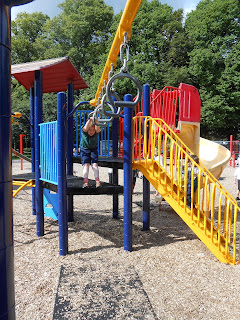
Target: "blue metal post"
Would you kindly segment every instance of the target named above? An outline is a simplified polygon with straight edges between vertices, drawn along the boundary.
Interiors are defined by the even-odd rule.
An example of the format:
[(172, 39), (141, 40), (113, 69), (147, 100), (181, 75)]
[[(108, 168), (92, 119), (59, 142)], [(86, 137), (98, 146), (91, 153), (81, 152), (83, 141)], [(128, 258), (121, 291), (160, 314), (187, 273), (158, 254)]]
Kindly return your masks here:
[(12, 193), (12, 183), (11, 132), (11, 103), (10, 99), (11, 93), (11, 64), (10, 41), (11, 27), (10, 18), (10, 12), (11, 6), (18, 4), (23, 4), (30, 1), (19, 0), (9, 1), (0, 0), (0, 100), (0, 144), (1, 148), (0, 157), (0, 320), (6, 320), (15, 319), (15, 306), (14, 283), (14, 265), (13, 242), (13, 216)]
[(10, 22), (10, 6), (4, 5), (5, 1), (0, 1), (0, 100), (0, 144), (1, 148), (0, 157), (0, 319), (15, 319), (14, 284), (14, 267), (13, 244), (13, 228), (12, 195), (12, 175), (11, 142), (11, 114), (10, 93), (11, 87), (10, 76), (11, 72), (10, 57), (10, 32), (9, 28)]
[[(34, 98), (34, 87), (31, 87), (30, 90), (30, 126), (31, 124), (30, 131), (31, 149), (31, 165), (32, 173), (35, 174), (35, 148), (34, 129), (34, 121), (35, 117)], [(32, 188), (32, 214), (35, 215), (36, 215), (35, 198), (35, 188)]]
[[(72, 160), (73, 154), (73, 116), (69, 116), (67, 120), (67, 175), (73, 175), (73, 158)], [(68, 93), (67, 106), (67, 113), (69, 114), (73, 109), (73, 99), (74, 87), (72, 83), (68, 84), (68, 88), (67, 95)], [(67, 197), (67, 201), (68, 221), (71, 222), (73, 221), (73, 195), (68, 195)]]
[[(112, 122), (112, 150), (113, 158), (117, 158), (118, 154), (118, 136), (119, 120), (118, 118), (114, 118)], [(119, 208), (118, 201), (118, 194), (114, 194), (113, 197), (113, 218), (116, 219), (118, 218), (118, 212)], [(118, 170), (114, 165), (113, 168), (113, 182), (112, 180), (113, 185), (118, 185)]]
[(43, 192), (42, 183), (40, 179), (40, 129), (39, 124), (42, 123), (42, 71), (35, 71), (35, 86), (34, 90), (35, 94), (34, 104), (35, 106), (35, 120), (34, 124), (35, 148), (35, 193), (36, 215), (36, 222), (37, 236), (44, 236), (44, 221), (43, 198)]
[(68, 229), (67, 206), (67, 191), (66, 168), (66, 132), (65, 128), (66, 124), (66, 94), (62, 92), (57, 94), (57, 123), (58, 141), (57, 145), (58, 151), (58, 207), (59, 213), (58, 211), (59, 234), (59, 251), (60, 255), (66, 255), (68, 252)]
[[(148, 180), (144, 177), (143, 178), (143, 226), (142, 230), (144, 231), (149, 230), (150, 224), (150, 184)], [(143, 87), (143, 116), (149, 116), (150, 114), (150, 88), (149, 84), (145, 84)], [(143, 138), (148, 139), (148, 136)], [(147, 132), (147, 136), (149, 134), (148, 130)]]
[[(124, 174), (124, 186), (123, 188), (124, 202), (124, 250), (132, 251), (132, 122), (133, 112), (132, 108), (126, 107), (124, 109), (124, 162), (123, 166)], [(124, 96), (124, 101), (132, 101), (132, 95), (128, 94)]]

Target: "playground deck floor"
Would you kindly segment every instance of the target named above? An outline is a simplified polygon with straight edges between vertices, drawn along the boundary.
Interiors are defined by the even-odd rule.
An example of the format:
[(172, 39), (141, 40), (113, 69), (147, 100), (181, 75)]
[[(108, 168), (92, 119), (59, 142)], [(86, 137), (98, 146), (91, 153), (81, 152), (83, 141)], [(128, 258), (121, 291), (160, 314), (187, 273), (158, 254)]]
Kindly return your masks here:
[[(64, 257), (58, 255), (58, 223), (49, 218), (45, 218), (45, 235), (40, 238), (36, 236), (35, 218), (32, 214), (31, 205), (31, 189), (26, 189), (19, 193), (13, 202), (14, 217), (16, 318), (22, 320), (79, 319), (192, 319), (236, 320), (240, 318), (240, 265), (232, 266), (220, 263), (171, 208), (163, 201), (160, 213), (158, 204), (154, 202), (154, 190), (151, 186), (151, 230), (146, 232), (141, 231), (142, 223), (142, 179), (137, 179), (133, 200), (133, 252), (123, 251), (123, 196), (119, 194), (119, 220), (112, 219), (112, 195), (81, 195), (74, 197), (75, 222), (69, 223), (69, 254)], [(237, 186), (233, 182), (234, 169), (227, 166), (220, 181), (235, 196)], [(101, 181), (108, 182), (108, 168), (100, 168)], [(13, 174), (20, 174), (20, 163), (13, 162)], [(75, 170), (80, 177), (82, 171), (80, 164), (74, 164)], [(119, 183), (123, 184), (123, 172), (119, 169)], [(24, 172), (30, 171), (30, 166), (24, 162)]]

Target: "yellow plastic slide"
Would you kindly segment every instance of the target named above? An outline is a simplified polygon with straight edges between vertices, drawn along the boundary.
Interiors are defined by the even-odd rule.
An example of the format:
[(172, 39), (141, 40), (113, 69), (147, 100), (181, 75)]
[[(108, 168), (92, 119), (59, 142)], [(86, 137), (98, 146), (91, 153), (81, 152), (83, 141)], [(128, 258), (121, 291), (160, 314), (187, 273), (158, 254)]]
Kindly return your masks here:
[(231, 155), (230, 151), (226, 148), (216, 143), (203, 138), (200, 138), (199, 153), (199, 157), (200, 161), (213, 175), (217, 180), (221, 175), (223, 171), (231, 157)]

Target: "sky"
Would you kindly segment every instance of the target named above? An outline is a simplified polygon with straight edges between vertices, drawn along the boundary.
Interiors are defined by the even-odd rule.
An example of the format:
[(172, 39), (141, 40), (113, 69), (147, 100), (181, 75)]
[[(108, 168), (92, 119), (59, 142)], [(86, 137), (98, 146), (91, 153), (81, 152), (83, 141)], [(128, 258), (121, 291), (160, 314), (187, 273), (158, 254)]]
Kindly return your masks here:
[[(33, 13), (34, 12), (42, 12), (52, 18), (57, 15), (62, 11), (58, 8), (58, 4), (63, 2), (63, 0), (35, 0), (32, 2), (24, 5), (18, 6), (13, 7), (11, 11), (11, 16), (13, 21), (15, 19), (17, 14), (21, 12)], [(159, 0), (162, 4), (166, 3), (174, 8), (174, 10), (181, 8), (184, 8), (185, 14), (195, 9), (200, 0)], [(114, 9), (114, 13), (116, 14), (123, 10), (127, 1), (128, 0), (104, 0), (106, 4), (112, 6)]]

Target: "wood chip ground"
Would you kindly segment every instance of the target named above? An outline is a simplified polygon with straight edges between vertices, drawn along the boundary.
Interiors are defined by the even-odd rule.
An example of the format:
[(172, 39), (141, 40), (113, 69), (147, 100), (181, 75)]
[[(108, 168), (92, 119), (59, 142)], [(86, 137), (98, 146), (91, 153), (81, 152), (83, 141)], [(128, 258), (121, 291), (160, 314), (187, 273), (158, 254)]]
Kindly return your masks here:
[[(58, 255), (58, 223), (49, 218), (45, 218), (45, 235), (37, 238), (35, 218), (32, 214), (31, 190), (22, 190), (14, 200), (13, 208), (14, 212), (15, 284), (16, 316), (18, 320), (79, 319), (154, 319), (173, 320), (178, 319), (231, 320), (240, 319), (240, 265), (233, 266), (220, 263), (215, 257), (185, 224), (166, 202), (162, 202), (160, 213), (158, 204), (154, 202), (154, 190), (151, 186), (151, 230), (146, 232), (141, 231), (142, 223), (142, 179), (137, 179), (133, 200), (133, 252), (123, 251), (123, 195), (119, 196), (119, 220), (112, 219), (112, 196), (74, 196), (74, 222), (69, 223), (69, 254), (64, 257)], [(237, 187), (234, 183), (234, 168), (228, 166), (223, 173), (221, 182), (232, 195), (236, 196)], [(101, 180), (108, 182), (108, 168), (100, 168)], [(19, 162), (13, 161), (13, 174), (21, 173)], [(82, 167), (75, 163), (74, 168), (78, 175), (82, 175)], [(119, 170), (119, 183), (123, 184), (123, 171)], [(24, 162), (24, 172), (30, 171), (30, 165)]]

